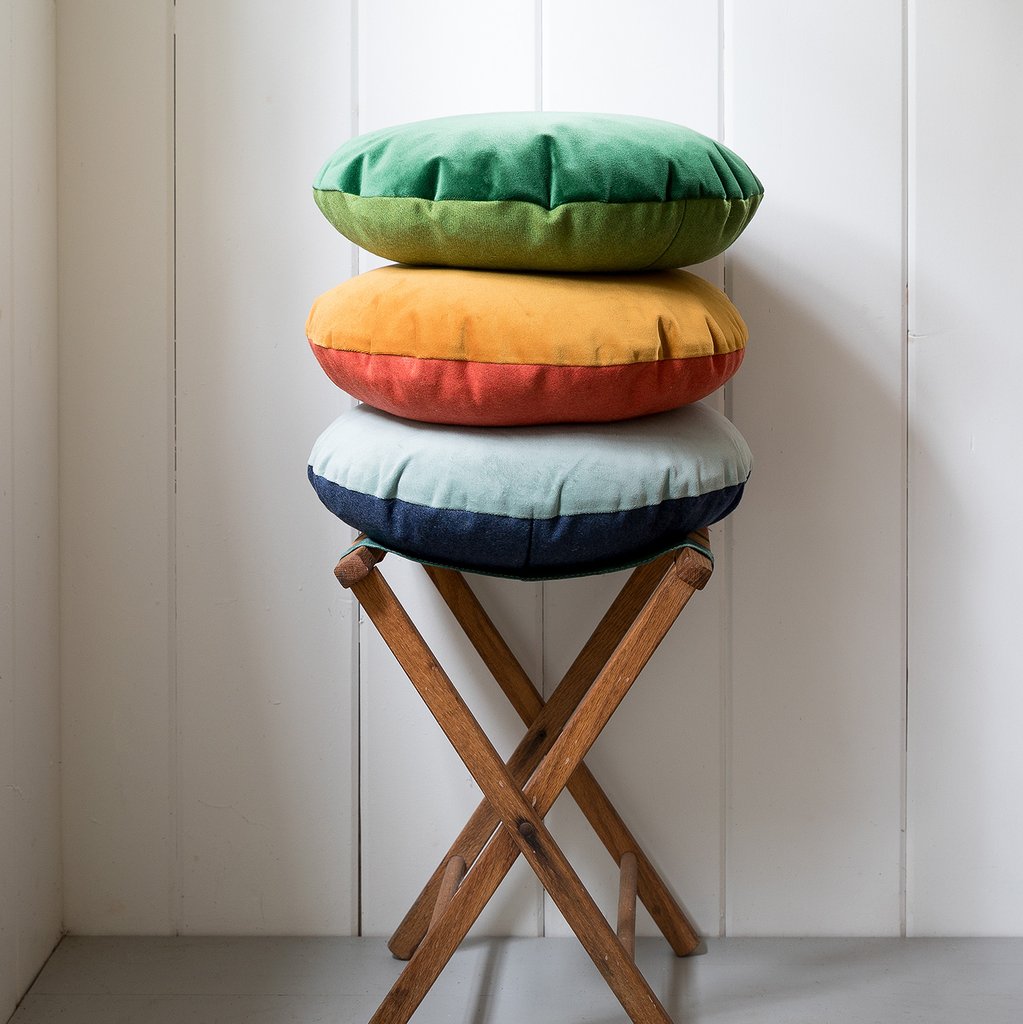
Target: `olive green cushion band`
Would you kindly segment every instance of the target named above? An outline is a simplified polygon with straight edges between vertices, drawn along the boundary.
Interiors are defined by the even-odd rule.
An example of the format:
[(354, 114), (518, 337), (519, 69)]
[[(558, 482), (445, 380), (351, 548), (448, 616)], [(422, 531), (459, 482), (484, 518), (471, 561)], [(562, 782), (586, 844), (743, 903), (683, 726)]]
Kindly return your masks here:
[(595, 271), (666, 269), (702, 262), (727, 249), (754, 216), (762, 197), (758, 194), (745, 199), (698, 198), (661, 202), (606, 203), (589, 201), (562, 204), (552, 210), (524, 201), (425, 200), (420, 198), (368, 197), (318, 189), (313, 192), (318, 206), (332, 224), (368, 251), (400, 263), (504, 269)]

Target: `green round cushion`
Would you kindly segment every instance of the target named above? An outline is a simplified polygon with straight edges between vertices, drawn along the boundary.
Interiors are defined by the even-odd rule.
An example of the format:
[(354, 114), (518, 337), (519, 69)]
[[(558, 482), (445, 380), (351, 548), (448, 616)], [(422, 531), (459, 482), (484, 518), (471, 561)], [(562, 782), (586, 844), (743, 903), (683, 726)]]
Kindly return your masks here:
[(747, 165), (726, 147), (690, 129), (664, 121), (618, 115), (533, 112), (454, 116), (387, 128), (346, 141), (327, 161), (314, 182), (315, 200), (329, 221), (356, 244), (385, 258), (404, 263), (483, 268), (570, 271), (611, 271), (672, 268), (703, 262), (724, 250), (738, 237), (758, 208), (764, 189)]

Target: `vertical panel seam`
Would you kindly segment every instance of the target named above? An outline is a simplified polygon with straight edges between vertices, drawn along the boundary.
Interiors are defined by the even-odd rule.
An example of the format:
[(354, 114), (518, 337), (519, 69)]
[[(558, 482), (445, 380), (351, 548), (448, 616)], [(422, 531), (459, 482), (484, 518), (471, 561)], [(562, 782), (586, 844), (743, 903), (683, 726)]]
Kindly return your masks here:
[[(359, 53), (360, 49), (359, 30), (359, 12), (360, 0), (351, 0), (350, 13), (350, 130), (353, 137), (359, 134), (360, 114), (360, 92), (359, 88), (360, 70)], [(359, 247), (350, 241), (349, 245), (351, 258), (351, 276), (359, 275)]]
[(356, 853), (353, 873), (355, 883), (354, 906), (350, 921), (355, 925), (355, 934), (361, 938), (363, 934), (363, 820), (362, 812), (363, 796), (362, 719), (362, 638), (363, 618), (360, 605), (346, 592), (351, 618), (350, 630), (353, 637), (352, 649), (353, 653), (350, 659), (352, 714), (353, 718), (352, 735), (354, 748), (355, 780), (352, 811)]
[(903, 473), (902, 626), (902, 679), (901, 708), (903, 741), (900, 757), (900, 789), (899, 884), (899, 936), (906, 937), (908, 930), (908, 832), (909, 716), (910, 544), (910, 411), (909, 362), (909, 272), (910, 250), (909, 228), (910, 182), (910, 155), (909, 134), (910, 112), (909, 96), (910, 86), (910, 0), (901, 0), (902, 34), (902, 231), (902, 318), (900, 336), (901, 350), (903, 438)]
[[(15, 172), (14, 144), (15, 140), (14, 65), (14, 9), (12, 4), (6, 29), (9, 77), (7, 93), (8, 97), (8, 129), (7, 150), (10, 161), (9, 185), (7, 198), (10, 232), (8, 243), (11, 247), (7, 284), (9, 299), (8, 320), (10, 344), (10, 401), (7, 408), (8, 433), (11, 443), (9, 456), (10, 490), (7, 502), (10, 513), (10, 533), (5, 540), (10, 546), (10, 655), (11, 717), (10, 778), (16, 796), (18, 791), (16, 739), (18, 726), (17, 677), (17, 624), (16, 620), (18, 559), (14, 501), (16, 470), (15, 408), (17, 389), (15, 378), (15, 333), (14, 248), (15, 226), (14, 182)], [(22, 929), (20, 921), (16, 921), (13, 930), (14, 953), (13, 978), (16, 993), (19, 998), (22, 950)], [(14, 838), (20, 831), (17, 827), (8, 831), (10, 852), (17, 851)], [(19, 816), (18, 799), (13, 802), (16, 821)]]
[[(534, 39), (535, 43), (534, 60), (535, 87), (534, 104), (537, 111), (543, 111), (543, 49), (544, 9), (543, 0), (534, 0)], [(539, 683), (540, 690), (546, 700), (548, 694), (546, 674), (546, 660), (545, 641), (546, 637), (545, 606), (547, 591), (547, 583), (541, 582), (538, 588), (538, 600), (539, 672), (540, 676)], [(539, 896), (537, 930), (540, 937), (546, 937), (546, 919), (547, 897), (546, 892), (541, 885)]]
[[(723, 936), (728, 934), (728, 863), (731, 816), (732, 776), (732, 724), (733, 702), (732, 572), (733, 535), (730, 519), (725, 519), (722, 528), (722, 538), (724, 579), (721, 585), (721, 628), (720, 637), (721, 659), (719, 679), (720, 736), (719, 845), (719, 910), (718, 933)], [(726, 8), (727, 0), (717, 0), (718, 22), (718, 132), (721, 141), (726, 141), (728, 95), (727, 90)], [(732, 259), (727, 250), (723, 257), (723, 283), (726, 294), (732, 290)], [(726, 384), (723, 395), (724, 413), (730, 421), (733, 417), (733, 394), (731, 386)]]
[(535, 61), (535, 92), (534, 103), (536, 111), (542, 111), (544, 107), (543, 84), (543, 29), (544, 15), (543, 0), (534, 0)]
[(60, 403), (62, 377), (60, 352), (62, 332), (60, 266), (60, 224), (59, 211), (60, 179), (59, 62), (58, 57), (59, 33), (57, 0), (52, 1), (53, 30), (53, 109), (54, 151), (53, 181), (56, 193), (53, 199), (54, 222), (53, 285), (56, 298), (54, 343), (57, 353), (54, 383), (55, 389), (55, 441), (56, 445), (55, 498), (57, 505), (55, 517), (57, 570), (56, 591), (57, 746), (57, 817), (58, 839), (57, 860), (60, 916), (58, 924), (61, 938), (65, 933), (65, 883), (63, 752), (64, 721), (63, 682), (63, 639), (62, 532), (60, 526), (60, 518), (62, 479), (60, 468), (62, 445)]
[[(362, 621), (361, 606), (349, 591), (345, 591), (345, 598), (349, 603), (350, 619), (350, 635), (354, 654), (349, 660), (351, 677), (350, 683), (352, 723), (351, 732), (354, 749), (355, 785), (351, 796), (355, 854), (354, 876), (355, 886), (353, 916), (356, 936), (363, 935), (363, 821), (362, 690)], [(350, 52), (351, 74), (349, 84), (351, 102), (350, 113), (350, 127), (352, 136), (359, 134), (360, 120), (360, 43), (359, 26), (360, 0), (351, 0), (350, 15)], [(359, 248), (350, 242), (352, 277), (359, 274)]]
[(177, 935), (183, 931), (183, 847), (180, 766), (181, 762), (181, 739), (177, 650), (178, 603), (177, 526), (176, 506), (177, 502), (177, 269), (178, 263), (177, 240), (177, 51), (176, 0), (172, 0), (168, 10), (170, 45), (170, 318), (169, 452), (168, 457), (170, 478), (168, 520), (169, 652), (169, 806), (172, 841), (169, 920), (171, 934)]

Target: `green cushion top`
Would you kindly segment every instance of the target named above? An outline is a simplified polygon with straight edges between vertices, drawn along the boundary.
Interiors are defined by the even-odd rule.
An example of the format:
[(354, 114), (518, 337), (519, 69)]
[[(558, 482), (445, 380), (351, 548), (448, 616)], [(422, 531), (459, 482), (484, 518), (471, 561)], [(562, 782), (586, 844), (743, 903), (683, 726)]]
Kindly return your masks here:
[(690, 129), (667, 122), (631, 116), (574, 113), (526, 112), (455, 116), (382, 129), (346, 142), (325, 164), (313, 185), (317, 190), (342, 192), (365, 197), (401, 197), (433, 200), (512, 201), (529, 202), (548, 209), (575, 202), (629, 203), (703, 198), (746, 199), (762, 194), (762, 185), (746, 164), (726, 147)]

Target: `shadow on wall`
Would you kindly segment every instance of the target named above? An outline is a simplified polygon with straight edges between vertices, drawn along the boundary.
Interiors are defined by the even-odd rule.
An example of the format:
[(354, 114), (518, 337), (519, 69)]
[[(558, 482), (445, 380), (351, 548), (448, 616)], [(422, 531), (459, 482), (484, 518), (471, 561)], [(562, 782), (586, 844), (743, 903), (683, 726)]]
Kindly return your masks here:
[[(767, 211), (780, 244), (769, 250), (752, 237), (739, 247), (730, 272), (731, 294), (751, 328), (750, 352), (732, 387), (731, 415), (754, 449), (754, 469), (743, 504), (734, 516), (730, 635), (731, 677), (727, 684), (729, 751), (728, 843), (729, 919), (738, 934), (755, 933), (764, 921), (788, 922), (783, 933), (898, 933), (900, 914), (905, 672), (906, 444), (902, 254), (883, 251), (868, 233), (854, 234), (782, 207)], [(812, 254), (828, 247), (826, 273), (819, 273)], [(944, 487), (950, 520), (957, 516), (953, 489)]]

